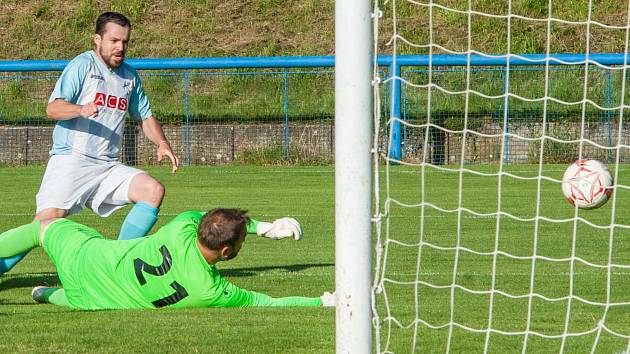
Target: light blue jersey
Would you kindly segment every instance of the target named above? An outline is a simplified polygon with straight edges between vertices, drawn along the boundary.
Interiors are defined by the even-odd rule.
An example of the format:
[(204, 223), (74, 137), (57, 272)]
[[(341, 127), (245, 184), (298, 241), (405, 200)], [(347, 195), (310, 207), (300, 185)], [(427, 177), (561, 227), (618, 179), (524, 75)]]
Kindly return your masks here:
[(98, 107), (99, 114), (93, 118), (86, 118), (78, 117), (68, 120), (58, 121), (53, 132), (53, 146), (50, 154), (76, 155), (106, 161), (114, 161), (118, 159), (124, 128), (126, 111), (137, 121), (147, 119), (152, 115), (148, 98), (145, 94), (139, 77), (135, 69), (123, 62), (121, 66), (112, 70), (99, 60), (94, 51), (87, 51), (77, 56), (68, 64), (57, 82), (49, 100), (62, 99), (71, 103), (83, 105), (94, 101)]

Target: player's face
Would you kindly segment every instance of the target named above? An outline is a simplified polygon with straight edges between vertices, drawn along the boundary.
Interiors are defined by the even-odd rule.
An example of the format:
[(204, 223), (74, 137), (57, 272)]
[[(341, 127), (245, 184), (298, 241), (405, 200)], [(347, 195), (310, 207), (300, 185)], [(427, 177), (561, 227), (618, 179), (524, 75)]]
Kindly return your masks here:
[(124, 60), (127, 49), (130, 36), (130, 28), (121, 26), (111, 22), (106, 24), (104, 35), (95, 34), (94, 39), (97, 54), (106, 65), (110, 68), (116, 68), (120, 66)]

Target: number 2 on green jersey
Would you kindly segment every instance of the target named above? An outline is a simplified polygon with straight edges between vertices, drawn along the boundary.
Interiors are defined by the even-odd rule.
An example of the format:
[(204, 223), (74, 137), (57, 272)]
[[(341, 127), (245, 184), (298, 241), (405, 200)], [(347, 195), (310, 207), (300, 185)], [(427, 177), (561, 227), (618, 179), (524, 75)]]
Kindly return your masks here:
[[(147, 282), (143, 274), (146, 273), (157, 276), (162, 276), (169, 272), (172, 265), (172, 258), (168, 249), (164, 244), (159, 248), (163, 258), (162, 263), (158, 266), (154, 266), (147, 263), (140, 258), (136, 258), (134, 261), (135, 274), (141, 286), (145, 285)], [(175, 304), (185, 298), (189, 295), (185, 288), (175, 281), (173, 281), (169, 286), (176, 291), (170, 295), (152, 302), (155, 307), (162, 307)]]

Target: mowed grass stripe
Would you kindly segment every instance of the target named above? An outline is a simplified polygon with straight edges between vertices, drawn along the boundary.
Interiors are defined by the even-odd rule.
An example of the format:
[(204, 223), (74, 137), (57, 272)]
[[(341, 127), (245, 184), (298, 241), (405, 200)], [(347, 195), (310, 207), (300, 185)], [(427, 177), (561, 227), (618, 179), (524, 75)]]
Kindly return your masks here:
[[(450, 352), (483, 352), (486, 333), (490, 333), (489, 352), (520, 352), (525, 338), (523, 332), (528, 331), (527, 352), (559, 352), (565, 328), (567, 309), (571, 311), (566, 331), (571, 334), (591, 332), (581, 337), (567, 337), (565, 352), (590, 352), (600, 319), (609, 329), (629, 337), (630, 306), (612, 306), (604, 320), (605, 307), (597, 303), (630, 303), (630, 272), (620, 267), (607, 267), (611, 263), (626, 267), (630, 265), (630, 233), (627, 228), (615, 227), (611, 238), (610, 229), (601, 229), (580, 221), (574, 222), (575, 209), (565, 201), (559, 184), (543, 180), (540, 184), (540, 205), (537, 209), (538, 181), (501, 176), (502, 191), (498, 190), (499, 178), (456, 171), (449, 172), (426, 167), (423, 190), (420, 168), (404, 168), (405, 173), (397, 166), (390, 169), (389, 196), (408, 207), (392, 202), (385, 210), (390, 219), (384, 239), (385, 252), (383, 293), (376, 300), (382, 322), (381, 349), (399, 353), (411, 351), (415, 342), (416, 352), (445, 352), (450, 331)], [(628, 225), (630, 200), (624, 188), (616, 192), (616, 206), (613, 214), (612, 202), (597, 210), (579, 211), (578, 216), (595, 225), (604, 226), (614, 223)], [(603, 352), (626, 351), (628, 340), (603, 331), (597, 348)], [(529, 177), (538, 166), (506, 165), (503, 171)], [(566, 165), (544, 165), (543, 176), (560, 179)], [(619, 167), (619, 183), (628, 185), (630, 170), (626, 165)], [(466, 166), (483, 173), (497, 172), (498, 166)], [(480, 213), (506, 213), (499, 216), (475, 217), (464, 209)], [(528, 328), (528, 309), (530, 297), (532, 301)], [(578, 259), (598, 265), (591, 268)], [(609, 260), (610, 240), (614, 250)], [(460, 199), (459, 185), (464, 188)], [(533, 273), (534, 285), (529, 287)]]
[[(16, 269), (0, 278), (0, 350), (12, 352), (75, 351), (118, 352), (122, 351), (151, 352), (167, 350), (239, 353), (325, 353), (334, 352), (335, 312), (331, 309), (230, 309), (80, 312), (31, 302), (29, 289), (40, 284), (59, 284), (52, 265), (41, 250), (35, 250)], [(167, 193), (157, 227), (188, 208), (206, 210), (218, 206), (247, 208), (252, 216), (270, 219), (287, 215), (298, 217), (306, 233), (302, 241), (273, 241), (250, 236), (238, 259), (218, 265), (224, 275), (239, 286), (276, 296), (295, 295), (316, 296), (334, 288), (334, 167), (273, 167), (237, 166), (229, 167), (185, 167), (173, 176), (166, 167), (148, 167), (148, 171), (165, 183)], [(488, 329), (489, 295), (468, 292), (491, 290), (493, 258), (464, 251), (462, 247), (481, 252), (493, 251), (497, 224), (496, 218), (442, 212), (426, 207), (419, 272), (416, 271), (420, 237), (420, 208), (405, 208), (391, 204), (390, 239), (416, 245), (411, 248), (388, 242), (385, 291), (389, 302), (380, 294), (377, 304), (382, 327), (392, 331), (382, 330), (381, 347), (399, 353), (410, 352), (415, 333), (417, 352), (445, 352), (451, 309), (451, 293), (456, 297), (451, 352), (480, 352), (486, 336), (463, 328)], [(534, 293), (549, 297), (568, 296), (571, 273), (573, 277), (573, 294), (597, 302), (606, 300), (607, 269), (598, 269), (575, 263), (572, 273), (569, 262), (536, 261)], [(3, 198), (0, 207), (0, 230), (31, 221), (35, 195), (44, 170), (40, 167), (0, 168)], [(527, 318), (527, 299), (512, 299), (495, 293), (490, 352), (513, 352), (522, 346), (523, 335), (508, 336), (498, 333), (524, 331)], [(496, 256), (495, 289), (514, 295), (530, 294), (531, 261)], [(502, 216), (500, 223), (499, 250), (515, 256), (532, 256), (534, 248), (534, 222), (521, 222)], [(537, 255), (556, 259), (572, 255), (573, 223), (539, 223)], [(496, 212), (498, 197), (496, 178), (464, 175), (462, 206), (480, 212)], [(446, 209), (461, 206), (457, 198), (459, 175), (426, 168), (424, 200)], [(502, 210), (520, 217), (535, 216), (535, 189), (530, 182), (503, 177)], [(530, 331), (552, 336), (563, 332), (567, 302), (533, 299)], [(609, 232), (578, 223), (575, 254), (595, 263), (608, 264)], [(412, 204), (422, 201), (419, 167), (391, 167), (389, 196)], [(574, 210), (564, 201), (558, 184), (543, 183), (540, 213), (556, 219), (573, 215)], [(588, 330), (601, 318), (603, 308), (573, 301), (569, 332)], [(96, 228), (109, 237), (115, 237), (128, 208), (104, 220), (88, 211), (71, 218)], [(628, 271), (611, 269), (611, 301), (622, 302), (630, 295)], [(615, 229), (613, 263), (630, 264), (630, 250), (625, 229)], [(627, 335), (630, 311), (617, 307), (610, 310), (606, 324), (612, 329)], [(528, 344), (528, 352), (552, 352), (560, 349), (560, 340), (531, 335)], [(578, 214), (598, 225), (612, 221), (610, 203), (600, 209)], [(624, 349), (628, 341), (604, 332), (600, 338), (605, 353)], [(595, 335), (568, 339), (566, 351), (577, 352), (590, 348)], [(615, 222), (625, 224), (629, 199), (619, 190)], [(438, 250), (427, 246), (454, 247), (459, 229), (458, 271), (453, 277), (455, 251)], [(557, 179), (565, 167), (551, 164), (543, 171)], [(531, 175), (537, 166), (513, 166), (514, 171)], [(453, 291), (424, 285), (451, 286), (453, 279), (460, 288)], [(473, 167), (492, 172), (497, 166)], [(627, 168), (621, 165), (622, 178), (627, 180)], [(387, 192), (383, 173), (382, 201)]]
[[(41, 249), (36, 249), (12, 271), (0, 278), (0, 352), (154, 352), (291, 353), (329, 353), (334, 351), (334, 308), (283, 308), (225, 309), (81, 312), (53, 306), (35, 304), (30, 297), (31, 287), (42, 284), (59, 285), (52, 265)], [(302, 241), (282, 240), (276, 241), (250, 236), (237, 258), (218, 267), (229, 280), (242, 287), (278, 296), (298, 295), (317, 296), (334, 288), (333, 232), (334, 228), (333, 169), (314, 168), (312, 172), (300, 167), (295, 174), (290, 168), (239, 167), (231, 168), (192, 167), (181, 169), (173, 176), (165, 166), (147, 169), (164, 183), (167, 193), (157, 227), (164, 224), (181, 211), (192, 209), (207, 210), (218, 206), (246, 208), (252, 216), (267, 220), (288, 215), (299, 215), (305, 234)], [(35, 207), (34, 200), (44, 167), (0, 168), (0, 183), (3, 187), (0, 214), (21, 214), (0, 218), (0, 231), (31, 221)], [(71, 218), (87, 224), (114, 239), (129, 207), (104, 220), (88, 210)]]

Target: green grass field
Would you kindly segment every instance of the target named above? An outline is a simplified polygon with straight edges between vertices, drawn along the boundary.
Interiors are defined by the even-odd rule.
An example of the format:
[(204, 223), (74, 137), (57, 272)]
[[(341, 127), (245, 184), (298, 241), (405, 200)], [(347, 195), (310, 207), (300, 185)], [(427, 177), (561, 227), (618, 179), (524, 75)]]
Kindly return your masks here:
[[(492, 327), (488, 348), (489, 352), (521, 352), (525, 335), (513, 335), (530, 329), (527, 346), (528, 353), (560, 353), (568, 308), (570, 308), (567, 333), (591, 332), (603, 317), (605, 307), (594, 303), (630, 303), (630, 229), (615, 227), (612, 240), (610, 230), (604, 227), (613, 223), (627, 225), (630, 208), (628, 189), (617, 189), (614, 215), (612, 201), (599, 209), (578, 212), (583, 221), (573, 222), (574, 208), (565, 201), (559, 183), (546, 180), (541, 181), (540, 206), (537, 213), (536, 198), (538, 166), (529, 165), (507, 165), (503, 171), (512, 175), (500, 178), (475, 174), (458, 172), (425, 168), (424, 223), (420, 223), (423, 208), (401, 206), (417, 204), (422, 200), (422, 180), (419, 168), (396, 167), (390, 170), (389, 179), (391, 202), (388, 233), (385, 224), (384, 291), (378, 298), (379, 317), (384, 320), (381, 339), (381, 349), (400, 353), (411, 352), (415, 334), (417, 353), (446, 353), (450, 327), (453, 322), (449, 352), (483, 352), (487, 329)], [(607, 328), (624, 336), (619, 337), (603, 330), (599, 340), (597, 353), (627, 352), (630, 320), (630, 307), (611, 306), (604, 322)], [(567, 338), (563, 350), (568, 353), (589, 353), (597, 334), (593, 332), (583, 336)], [(566, 165), (544, 165), (542, 176), (560, 180)], [(618, 182), (627, 186), (630, 178), (630, 167), (620, 166)], [(471, 167), (476, 173), (498, 173), (499, 165)], [(528, 304), (532, 291), (531, 317), (528, 322)], [(492, 216), (499, 208), (502, 212), (500, 219)], [(464, 187), (460, 198), (458, 190), (460, 183)], [(626, 266), (608, 268), (609, 263)], [(542, 217), (536, 226), (535, 215)], [(574, 296), (570, 304), (567, 299), (570, 294)], [(501, 199), (497, 194), (501, 184)], [(534, 265), (531, 258), (538, 255)], [(492, 299), (490, 289), (496, 290)], [(457, 213), (461, 201), (462, 212)]]
[[(416, 353), (446, 352), (451, 314), (454, 322), (449, 352), (483, 352), (485, 334), (462, 330), (462, 325), (479, 331), (488, 328), (490, 296), (486, 292), (492, 288), (520, 299), (494, 292), (491, 328), (496, 331), (517, 332), (526, 330), (534, 248), (539, 258), (536, 262), (533, 292), (548, 298), (562, 298), (571, 293), (591, 302), (630, 302), (630, 274), (627, 269), (611, 268), (611, 292), (607, 295), (608, 269), (588, 266), (581, 262), (553, 261), (574, 255), (590, 263), (608, 265), (610, 231), (579, 222), (575, 227), (572, 221), (558, 223), (541, 220), (537, 229), (532, 218), (536, 215), (536, 180), (502, 177), (501, 210), (505, 213), (498, 223), (496, 217), (479, 215), (496, 212), (498, 178), (465, 173), (460, 182), (459, 173), (426, 168), (424, 201), (443, 210), (426, 205), (423, 225), (420, 221), (421, 207), (402, 207), (392, 200), (414, 205), (422, 199), (420, 167), (395, 166), (381, 176), (382, 202), (387, 192), (386, 179), (388, 175), (392, 201), (389, 217), (384, 263), (384, 292), (377, 297), (378, 313), (381, 320), (381, 349), (397, 353), (411, 352), (415, 334)], [(335, 310), (328, 308), (148, 310), (83, 312), (34, 303), (30, 297), (31, 287), (42, 284), (59, 284), (52, 265), (39, 248), (0, 280), (0, 352), (210, 352), (233, 353), (329, 353), (335, 350)], [(251, 215), (265, 220), (287, 215), (299, 218), (306, 234), (300, 242), (250, 237), (236, 260), (219, 264), (221, 272), (236, 285), (276, 296), (293, 295), (316, 296), (334, 287), (334, 167), (271, 167), (235, 166), (183, 168), (174, 176), (165, 167), (148, 169), (166, 185), (167, 192), (158, 226), (164, 224), (180, 211), (221, 206), (249, 208)], [(44, 167), (1, 168), (2, 202), (0, 206), (0, 231), (29, 221), (34, 211), (34, 199)], [(529, 330), (549, 336), (560, 336), (564, 331), (567, 300), (547, 301), (534, 297)], [(564, 200), (558, 184), (543, 180), (539, 215), (552, 220), (571, 219), (575, 212)], [(590, 331), (602, 317), (603, 307), (582, 303), (573, 298), (568, 332)], [(127, 208), (104, 220), (87, 211), (73, 218), (112, 236), (116, 235)], [(630, 229), (615, 228), (611, 257), (614, 264), (630, 265)], [(605, 321), (607, 328), (630, 337), (630, 306), (612, 306)], [(524, 335), (506, 336), (493, 331), (489, 344), (489, 352), (521, 352)], [(545, 339), (531, 334), (528, 344), (529, 353), (559, 352), (562, 339)], [(628, 340), (603, 331), (597, 352), (612, 353), (627, 350)], [(596, 225), (610, 225), (613, 206), (611, 202), (596, 211), (580, 212), (579, 216)], [(617, 190), (614, 224), (628, 224), (624, 217), (630, 212), (629, 190)], [(595, 333), (566, 340), (565, 352), (590, 352)], [(536, 165), (506, 166), (506, 171), (523, 178), (537, 176)], [(544, 166), (544, 175), (559, 179), (565, 166)], [(621, 165), (619, 183), (630, 186), (630, 168)], [(460, 205), (470, 211), (455, 212), (459, 203), (458, 184), (465, 186)], [(499, 166), (480, 166), (474, 171), (486, 173), (497, 172)], [(497, 249), (501, 252), (494, 260), (497, 225), (500, 229)], [(418, 263), (418, 244), (422, 229), (422, 245)]]
[[(0, 352), (206, 352), (229, 353), (323, 353), (334, 351), (334, 308), (296, 308), (218, 309), (171, 311), (117, 311), (79, 312), (53, 306), (35, 304), (30, 297), (31, 288), (39, 284), (58, 284), (54, 268), (41, 249), (37, 249), (10, 272), (0, 278)], [(301, 295), (318, 297), (324, 291), (334, 289), (333, 231), (334, 227), (333, 168), (235, 167), (231, 168), (183, 168), (172, 176), (167, 168), (148, 169), (166, 185), (167, 193), (158, 226), (167, 222), (176, 214), (188, 209), (205, 210), (219, 206), (247, 208), (252, 216), (265, 220), (290, 215), (300, 219), (306, 235), (302, 241), (283, 240), (277, 241), (250, 237), (235, 260), (220, 265), (219, 269), (229, 280), (242, 287), (267, 293), (273, 296)], [(0, 231), (29, 222), (34, 212), (34, 199), (44, 167), (0, 168), (0, 182), (3, 186), (0, 207)], [(89, 210), (73, 218), (94, 227), (109, 237), (116, 235), (128, 208), (102, 220)]]

